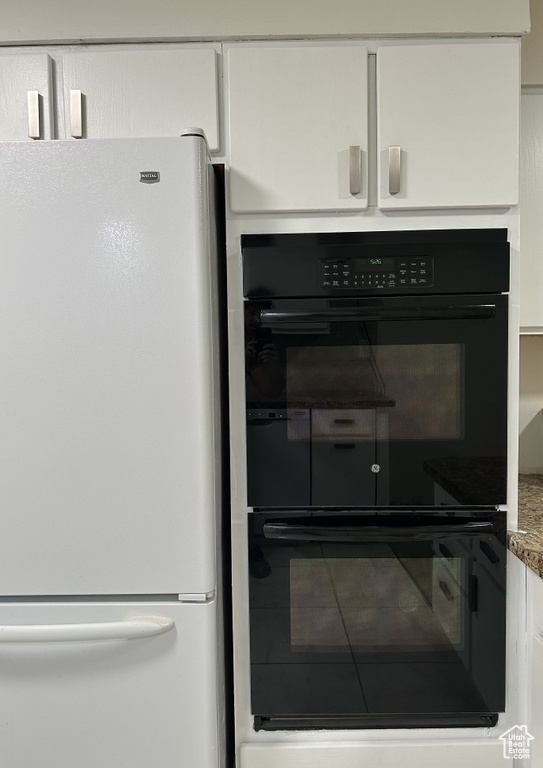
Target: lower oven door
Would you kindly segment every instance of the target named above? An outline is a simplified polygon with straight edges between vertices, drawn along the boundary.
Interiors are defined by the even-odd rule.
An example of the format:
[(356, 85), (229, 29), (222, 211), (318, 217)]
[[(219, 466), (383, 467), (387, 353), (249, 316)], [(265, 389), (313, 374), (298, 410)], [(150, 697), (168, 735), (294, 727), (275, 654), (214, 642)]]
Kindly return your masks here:
[(469, 512), (374, 513), (255, 513), (250, 515), (249, 546), (252, 710), (256, 729), (488, 726), (495, 724), (505, 702), (505, 574), (504, 513), (475, 510)]

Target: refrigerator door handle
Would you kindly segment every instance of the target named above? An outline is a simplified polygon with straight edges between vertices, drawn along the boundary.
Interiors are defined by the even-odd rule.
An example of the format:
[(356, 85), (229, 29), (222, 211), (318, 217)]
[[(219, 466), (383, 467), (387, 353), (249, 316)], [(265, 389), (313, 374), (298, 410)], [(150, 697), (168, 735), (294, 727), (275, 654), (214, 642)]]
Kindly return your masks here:
[(71, 624), (29, 625), (6, 625), (0, 626), (0, 643), (30, 643), (67, 642), (84, 641), (88, 642), (106, 640), (120, 640), (145, 637), (160, 634), (171, 630), (174, 626), (174, 622), (171, 618), (159, 616), (134, 616), (120, 621), (110, 622)]

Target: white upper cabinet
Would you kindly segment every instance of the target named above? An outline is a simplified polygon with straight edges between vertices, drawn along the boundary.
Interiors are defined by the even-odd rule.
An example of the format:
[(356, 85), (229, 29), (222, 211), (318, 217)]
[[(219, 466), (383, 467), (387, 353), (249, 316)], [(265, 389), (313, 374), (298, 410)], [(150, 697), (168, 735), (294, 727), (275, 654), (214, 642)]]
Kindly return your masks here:
[(158, 49), (119, 51), (78, 52), (66, 54), (63, 58), (63, 78), (65, 113), (65, 136), (77, 138), (104, 138), (170, 136), (177, 136), (186, 128), (195, 127), (204, 128), (211, 151), (219, 149), (217, 64), (215, 46), (198, 48)]
[(8, 54), (0, 54), (0, 141), (14, 141), (53, 138), (53, 125), (51, 89), (51, 59), (46, 53), (34, 54)]
[(463, 44), (417, 44), (380, 47), (377, 54), (378, 150), (378, 204), (381, 209), (475, 207), (513, 206), (518, 202), (518, 155), (519, 45), (514, 42)]
[(230, 173), (229, 178), (230, 208), (238, 212), (364, 210), (367, 206), (367, 159), (368, 137), (367, 98), (367, 49), (359, 45), (262, 45), (254, 47), (248, 46), (231, 47), (228, 52), (229, 128)]

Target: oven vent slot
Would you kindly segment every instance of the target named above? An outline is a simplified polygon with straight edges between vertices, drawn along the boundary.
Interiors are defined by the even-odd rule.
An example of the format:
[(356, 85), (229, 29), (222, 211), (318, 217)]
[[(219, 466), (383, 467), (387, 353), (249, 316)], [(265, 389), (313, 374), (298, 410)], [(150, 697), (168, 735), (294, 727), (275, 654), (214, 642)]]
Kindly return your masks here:
[(306, 717), (286, 716), (254, 716), (254, 731), (334, 730), (365, 729), (469, 727), (494, 727), (498, 721), (498, 713), (489, 713), (429, 714), (416, 714), (398, 714), (374, 715)]

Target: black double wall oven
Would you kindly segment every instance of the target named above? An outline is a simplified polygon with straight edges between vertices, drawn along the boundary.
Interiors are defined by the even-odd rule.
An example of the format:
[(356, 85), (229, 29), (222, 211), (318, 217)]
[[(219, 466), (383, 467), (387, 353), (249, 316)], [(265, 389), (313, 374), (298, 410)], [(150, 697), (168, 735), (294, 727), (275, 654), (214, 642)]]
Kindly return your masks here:
[(248, 547), (250, 594), (252, 712), (256, 729), (493, 726), (505, 706), (505, 513), (499, 507), (506, 502), (509, 246), (505, 229), (242, 235), (244, 280), (248, 503), (250, 507)]

